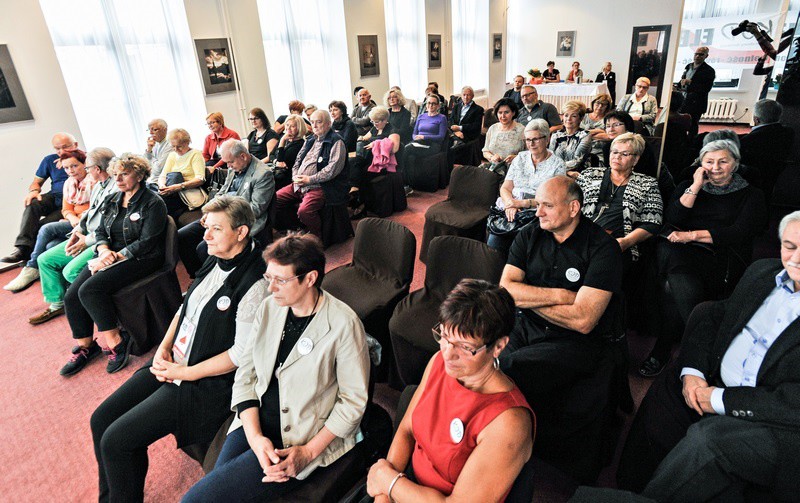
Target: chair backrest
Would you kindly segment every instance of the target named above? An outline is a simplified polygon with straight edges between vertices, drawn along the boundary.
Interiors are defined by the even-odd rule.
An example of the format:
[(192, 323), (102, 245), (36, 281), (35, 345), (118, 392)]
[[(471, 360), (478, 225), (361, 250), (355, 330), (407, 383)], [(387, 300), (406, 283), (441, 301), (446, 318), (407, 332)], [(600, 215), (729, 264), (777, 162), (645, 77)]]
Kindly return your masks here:
[(505, 264), (503, 255), (482, 242), (467, 238), (456, 236), (438, 236), (431, 241), (427, 255), (427, 264), (426, 275), (424, 283), (427, 290), (443, 299), (463, 278), (479, 279), (498, 284)]
[(465, 203), (487, 209), (492, 206), (498, 196), (500, 180), (497, 174), (481, 167), (469, 166), (460, 166), (453, 169), (451, 176), (448, 197), (450, 201)]
[(177, 227), (175, 222), (171, 216), (167, 216), (167, 220), (165, 242), (165, 262), (162, 268), (164, 270), (173, 270), (176, 268), (179, 258), (177, 242), (178, 238), (177, 231)]
[(385, 219), (373, 218), (365, 218), (358, 224), (355, 235), (352, 264), (378, 278), (395, 281), (399, 287), (410, 285), (412, 279), (415, 262), (416, 246), (416, 239), (413, 233), (403, 225)]
[(482, 134), (485, 135), (489, 127), (498, 122), (498, 120), (495, 115), (493, 107), (488, 107), (485, 109), (482, 128)]

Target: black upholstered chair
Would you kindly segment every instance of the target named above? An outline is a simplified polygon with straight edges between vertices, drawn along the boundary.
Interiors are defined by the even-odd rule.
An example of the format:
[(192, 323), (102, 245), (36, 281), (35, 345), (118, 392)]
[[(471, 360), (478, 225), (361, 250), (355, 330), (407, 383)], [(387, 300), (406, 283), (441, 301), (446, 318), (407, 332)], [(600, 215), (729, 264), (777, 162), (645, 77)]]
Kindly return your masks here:
[(364, 186), (364, 201), (366, 209), (369, 213), (374, 214), (379, 217), (387, 217), (396, 212), (404, 211), (407, 207), (407, 200), (404, 188), (404, 183), (402, 173), (398, 172), (388, 172), (371, 178)]
[(450, 142), (447, 136), (443, 141), (440, 151), (436, 154), (424, 156), (416, 156), (407, 160), (404, 164), (403, 169), (405, 173), (405, 178), (408, 184), (416, 190), (427, 192), (434, 192), (448, 185), (452, 166), (452, 156), (449, 148)]
[(166, 251), (164, 265), (157, 271), (119, 290), (112, 296), (122, 328), (127, 331), (133, 340), (131, 352), (135, 355), (143, 355), (162, 339), (181, 303), (181, 291), (175, 269), (179, 259), (177, 247), (177, 228), (173, 219), (168, 216), (166, 231)]
[(486, 223), (490, 208), (498, 196), (500, 179), (495, 173), (482, 168), (471, 166), (461, 166), (454, 169), (447, 199), (429, 207), (425, 214), (425, 221), (420, 256), (422, 262), (426, 261), (428, 244), (434, 237), (442, 235), (456, 235), (481, 241), (485, 241)]
[(439, 345), (433, 340), (431, 330), (437, 324), (439, 307), (449, 292), (464, 278), (482, 279), (494, 283), (498, 283), (505, 263), (503, 256), (482, 242), (455, 236), (439, 236), (431, 242), (429, 260), (423, 289), (414, 292), (402, 299), (395, 309), (389, 323), (389, 331), (398, 369), (398, 375), (403, 385), (418, 384), (430, 357), (439, 349)]

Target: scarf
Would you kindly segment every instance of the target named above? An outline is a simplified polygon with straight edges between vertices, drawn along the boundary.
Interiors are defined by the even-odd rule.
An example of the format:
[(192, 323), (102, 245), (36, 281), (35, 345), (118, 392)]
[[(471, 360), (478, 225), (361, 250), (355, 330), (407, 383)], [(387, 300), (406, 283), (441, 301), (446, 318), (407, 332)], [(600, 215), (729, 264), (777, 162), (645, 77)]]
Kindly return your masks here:
[(709, 183), (704, 183), (701, 190), (713, 195), (722, 195), (732, 193), (744, 189), (749, 185), (747, 181), (737, 173), (733, 173), (732, 181), (726, 186), (716, 186)]

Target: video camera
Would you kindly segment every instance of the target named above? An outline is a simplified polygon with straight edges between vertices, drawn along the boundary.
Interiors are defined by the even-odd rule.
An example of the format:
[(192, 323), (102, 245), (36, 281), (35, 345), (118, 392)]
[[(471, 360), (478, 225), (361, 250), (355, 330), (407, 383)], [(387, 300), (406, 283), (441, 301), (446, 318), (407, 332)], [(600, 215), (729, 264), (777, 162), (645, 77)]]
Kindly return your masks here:
[[(731, 32), (732, 36), (737, 36), (746, 31), (750, 22), (745, 19), (735, 28)], [(774, 41), (767, 32), (762, 29), (758, 29), (763, 37), (770, 42)]]

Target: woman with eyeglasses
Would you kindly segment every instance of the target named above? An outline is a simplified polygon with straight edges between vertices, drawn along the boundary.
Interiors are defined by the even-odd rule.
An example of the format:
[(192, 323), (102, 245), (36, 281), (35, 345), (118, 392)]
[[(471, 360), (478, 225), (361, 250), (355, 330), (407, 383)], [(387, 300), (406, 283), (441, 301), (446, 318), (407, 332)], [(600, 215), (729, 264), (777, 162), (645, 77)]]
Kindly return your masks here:
[(230, 414), (230, 401), (235, 369), (241, 363), (258, 307), (268, 293), (266, 281), (262, 278), (265, 268), (261, 252), (249, 234), (256, 217), (247, 201), (238, 196), (222, 195), (203, 207), (206, 230), (204, 236), (210, 256), (198, 273), (149, 365), (140, 369), (100, 405), (92, 415), (91, 424), (95, 453), (98, 464), (100, 501), (143, 501), (148, 461), (148, 446), (161, 438), (173, 433), (178, 447), (210, 442)]
[[(617, 106), (617, 110), (628, 112), (634, 120), (640, 122), (647, 134), (653, 135), (655, 127), (655, 120), (658, 113), (658, 105), (656, 97), (648, 93), (650, 86), (650, 80), (646, 77), (640, 77), (635, 81), (634, 92), (630, 94), (626, 94)], [(635, 132), (632, 128), (631, 132)]]
[[(549, 124), (543, 119), (533, 119), (525, 127), (524, 133), (527, 150), (519, 153), (512, 161), (500, 190), (500, 194), (495, 204), (497, 211), (491, 213), (503, 212), (507, 223), (501, 234), (499, 227), (490, 222), (488, 226), (488, 245), (504, 254), (507, 253), (520, 227), (513, 225), (519, 210), (534, 210), (538, 205), (535, 196), (539, 185), (553, 176), (566, 174), (566, 166), (564, 161), (547, 148), (550, 135)], [(533, 212), (529, 211), (528, 215), (533, 216)], [(490, 220), (497, 217), (490, 216)]]
[(218, 112), (212, 112), (206, 118), (206, 124), (210, 132), (205, 139), (202, 154), (205, 161), (205, 165), (209, 167), (210, 172), (213, 173), (215, 169), (223, 165), (219, 149), (222, 143), (231, 138), (237, 139), (241, 139), (237, 132), (225, 126), (224, 116)]
[[(604, 126), (607, 139), (602, 142), (602, 154), (600, 157), (600, 166), (605, 167), (610, 166), (610, 146), (612, 141), (619, 136), (625, 133), (635, 133), (634, 119), (626, 112), (618, 110), (611, 110), (604, 118)], [(653, 177), (658, 176), (658, 170), (657, 157), (651, 146), (645, 141), (645, 146), (634, 168), (636, 172)]]
[(368, 398), (369, 360), (366, 338), (362, 323), (349, 307), (320, 288), (325, 270), (325, 255), (320, 241), (312, 235), (291, 234), (271, 244), (263, 254), (267, 265), (265, 277), (272, 295), (261, 303), (255, 314), (252, 338), (240, 360), (234, 383), (231, 404), (237, 414), (213, 470), (191, 488), (183, 498), (184, 502), (213, 501), (270, 501), (301, 486), (314, 470), (323, 470), (354, 447)]
[[(426, 113), (420, 113), (415, 124), (412, 135), (412, 142), (404, 147), (402, 158), (402, 164), (407, 186), (420, 185), (414, 182), (421, 177), (416, 175), (418, 158), (434, 155), (446, 147), (445, 142), (448, 128), (447, 117), (440, 113), (441, 102), (438, 94), (431, 92), (426, 96), (425, 105)], [(407, 187), (407, 193), (411, 192)]]
[(505, 289), (481, 280), (464, 279), (453, 289), (440, 307), (438, 324), (432, 335), (441, 348), (430, 361), (399, 426), (386, 458), (378, 460), (370, 469), (367, 481), (367, 492), (378, 501), (441, 501), (445, 498), (474, 501), (504, 501), (521, 469), (531, 455), (535, 430), (535, 416), (516, 384), (499, 369), (498, 357), (507, 345), (514, 322), (515, 302)]
[(248, 149), (251, 155), (265, 163), (269, 161), (271, 156), (279, 141), (278, 134), (272, 130), (270, 122), (265, 113), (261, 108), (256, 107), (250, 110), (248, 120), (253, 129), (248, 135)]

